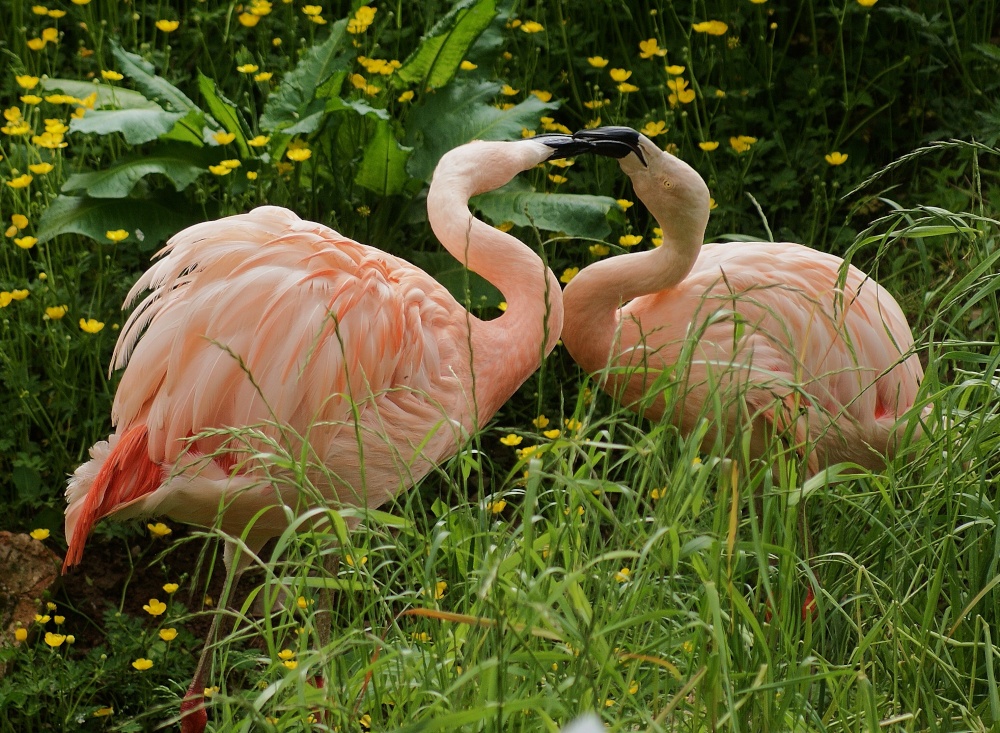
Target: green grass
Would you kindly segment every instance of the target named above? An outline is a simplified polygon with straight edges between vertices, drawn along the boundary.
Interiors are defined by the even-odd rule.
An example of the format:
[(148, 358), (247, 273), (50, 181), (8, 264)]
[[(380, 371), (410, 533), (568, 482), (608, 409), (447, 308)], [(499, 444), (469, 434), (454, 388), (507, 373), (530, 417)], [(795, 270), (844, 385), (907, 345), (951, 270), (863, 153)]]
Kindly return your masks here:
[[(323, 4), (324, 25), (310, 21), (301, 4), (276, 2), (253, 28), (239, 22), (251, 5), (93, 1), (53, 18), (21, 3), (0, 4), (0, 107), (8, 111), (0, 141), (0, 436), (0, 529), (48, 528), (60, 548), (63, 478), (106, 433), (115, 380), (105, 377), (124, 295), (161, 241), (187, 224), (271, 202), (413, 261), (440, 277), (480, 315), (496, 315), (500, 294), (458, 270), (428, 233), (422, 195), (438, 155), (487, 129), (504, 138), (590, 124), (664, 125), (656, 138), (703, 173), (716, 201), (708, 237), (788, 239), (847, 256), (892, 292), (908, 314), (927, 373), (921, 399), (934, 408), (922, 431), (882, 473), (839, 466), (802, 484), (797, 457), (778, 442), (762, 461), (747, 461), (744, 433), (728, 444), (706, 445), (619, 408), (560, 349), (460, 454), (345, 535), (341, 514), (318, 511), (316, 527), (280, 538), (238, 598), (214, 655), (211, 730), (383, 730), (554, 731), (582, 710), (596, 710), (615, 731), (980, 731), (1000, 726), (998, 471), (1000, 467), (997, 135), (996, 4), (816, 2), (620, 3), (464, 3), (468, 15), (449, 17), (450, 3), (379, 3), (373, 24), (355, 35), (345, 29), (358, 4)], [(64, 593), (55, 600), (69, 622), (36, 624), (25, 644), (0, 636), (0, 730), (146, 730), (175, 715), (193, 665), (205, 575), (154, 554), (177, 541), (142, 539), (139, 526), (103, 524), (96, 540), (113, 548), (145, 548), (104, 616)], [(543, 253), (558, 274), (608, 255), (587, 251), (596, 242), (618, 255), (623, 235), (656, 236), (640, 204), (620, 211), (610, 200), (634, 198), (615, 162), (582, 160), (522, 176), (536, 191), (603, 196), (603, 201), (527, 225), (501, 198), (480, 203), (491, 224), (516, 221), (515, 234)], [(143, 613), (132, 588), (161, 570), (184, 584), (161, 617)], [(44, 632), (82, 635), (89, 628), (100, 646), (47, 645)], [(70, 116), (93, 89), (108, 115)], [(365, 69), (358, 56), (402, 62), (390, 76)], [(288, 608), (264, 619), (250, 609), (259, 594)], [(62, 149), (43, 136), (49, 118), (67, 126)], [(323, 558), (333, 553), (353, 558), (324, 581)], [(637, 91), (620, 91), (609, 71), (628, 69)], [(725, 21), (720, 37), (692, 31), (692, 22)], [(642, 59), (639, 43), (652, 37), (668, 55)], [(317, 615), (325, 586), (333, 587), (333, 619)], [(30, 50), (45, 28), (57, 28), (58, 41)], [(671, 103), (678, 77), (695, 95)], [(207, 543), (203, 570), (217, 563), (215, 541)], [(757, 139), (741, 153), (728, 140), (742, 135)], [(211, 171), (225, 159), (241, 162), (225, 176)], [(106, 325), (95, 334), (78, 327), (90, 317)], [(181, 21), (170, 34), (156, 28), (159, 19)], [(287, 157), (299, 145), (312, 151), (305, 161)], [(146, 109), (138, 122), (115, 108)], [(119, 228), (129, 236), (115, 244), (105, 234)], [(78, 101), (44, 100), (59, 89)], [(14, 76), (39, 77), (28, 90)], [(30, 169), (30, 185), (9, 186)], [(816, 613), (801, 613), (810, 593)]]

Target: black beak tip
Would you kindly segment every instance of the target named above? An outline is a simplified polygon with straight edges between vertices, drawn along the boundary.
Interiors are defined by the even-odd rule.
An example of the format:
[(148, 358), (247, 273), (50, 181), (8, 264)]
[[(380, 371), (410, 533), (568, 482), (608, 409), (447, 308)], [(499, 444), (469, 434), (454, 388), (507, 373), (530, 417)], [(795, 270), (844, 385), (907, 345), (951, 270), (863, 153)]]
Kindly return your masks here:
[(575, 140), (586, 142), (593, 146), (591, 152), (620, 159), (625, 157), (630, 153), (635, 154), (642, 164), (647, 165), (646, 160), (639, 144), (640, 133), (632, 128), (621, 126), (607, 126), (575, 132), (573, 136)]
[(554, 150), (548, 159), (571, 157), (595, 152), (594, 144), (587, 141), (578, 139), (572, 135), (553, 133), (547, 133), (534, 136), (530, 139), (540, 142)]

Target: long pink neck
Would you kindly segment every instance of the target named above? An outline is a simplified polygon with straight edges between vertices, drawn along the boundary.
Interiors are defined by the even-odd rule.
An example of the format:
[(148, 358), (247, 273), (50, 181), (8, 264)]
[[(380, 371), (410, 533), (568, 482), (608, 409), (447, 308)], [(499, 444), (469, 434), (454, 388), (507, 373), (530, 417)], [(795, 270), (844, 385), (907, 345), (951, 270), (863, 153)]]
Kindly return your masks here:
[(519, 173), (548, 158), (549, 151), (540, 143), (520, 141), (511, 143), (475, 143), (450, 151), (437, 166), (428, 196), (428, 215), (432, 229), (444, 247), (461, 263), (500, 289), (508, 305), (506, 312), (495, 320), (485, 322), (468, 314), (472, 351), (471, 364), (475, 389), (477, 424), (482, 425), (539, 366), (544, 355), (551, 351), (559, 337), (563, 321), (563, 303), (558, 280), (538, 256), (519, 240), (488, 225), (472, 216), (467, 203), (472, 196), (499, 188)]
[(664, 233), (664, 245), (654, 250), (625, 254), (597, 262), (583, 269), (563, 291), (566, 314), (563, 336), (564, 343), (574, 360), (588, 372), (595, 372), (605, 368), (622, 349), (615, 344), (619, 334), (620, 307), (637, 297), (674, 288), (684, 280), (698, 258), (704, 230), (694, 232), (688, 227), (668, 227), (666, 221), (656, 217)]

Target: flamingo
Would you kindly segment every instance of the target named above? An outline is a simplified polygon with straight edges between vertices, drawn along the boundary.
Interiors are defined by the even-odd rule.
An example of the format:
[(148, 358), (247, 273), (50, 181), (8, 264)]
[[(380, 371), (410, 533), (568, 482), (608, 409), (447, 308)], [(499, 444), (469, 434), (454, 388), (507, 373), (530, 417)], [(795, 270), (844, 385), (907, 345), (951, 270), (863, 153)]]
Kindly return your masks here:
[[(540, 364), (559, 338), (564, 313), (559, 282), (538, 255), (517, 239), (471, 216), (469, 197), (501, 187), (519, 173), (555, 157), (577, 154), (591, 147), (563, 134), (506, 142), (471, 142), (445, 154), (436, 168), (427, 198), (428, 221), (437, 238), (456, 259), (497, 286), (509, 304), (503, 316), (487, 322), (473, 316), (436, 280), (412, 264), (274, 206), (193, 226), (175, 235), (129, 293), (125, 308), (150, 291), (124, 325), (114, 351), (112, 370), (125, 368), (112, 408), (113, 435), (90, 448), (91, 459), (79, 467), (68, 482), (65, 530), (68, 546), (63, 572), (80, 562), (88, 534), (99, 519), (159, 515), (203, 526), (219, 526), (227, 536), (242, 537), (252, 555), (289, 526), (289, 516), (309, 509), (310, 501), (265, 458), (280, 445), (289, 456), (309, 455), (309, 478), (327, 504), (377, 507), (459, 450), (465, 439), (488, 420)], [(182, 707), (182, 731), (203, 731), (208, 718), (201, 703), (207, 643)], [(241, 573), (251, 557), (227, 541), (224, 556), (227, 572)]]
[(564, 289), (565, 318), (562, 339), (568, 352), (585, 371), (602, 375), (604, 389), (655, 421), (667, 410), (662, 392), (650, 394), (654, 384), (675, 383), (682, 393), (668, 418), (687, 436), (708, 416), (707, 442), (720, 432), (729, 438), (744, 414), (752, 418), (751, 458), (765, 455), (769, 435), (781, 435), (805, 459), (808, 476), (833, 463), (851, 461), (877, 471), (894, 452), (903, 428), (899, 420), (914, 404), (923, 373), (907, 321), (897, 302), (879, 284), (838, 257), (790, 242), (703, 243), (710, 207), (709, 190), (700, 175), (682, 160), (659, 149), (650, 139), (627, 127), (607, 127), (578, 132), (574, 137), (595, 144), (594, 152), (617, 157), (635, 192), (663, 229), (663, 245), (657, 249), (620, 255), (588, 265)]

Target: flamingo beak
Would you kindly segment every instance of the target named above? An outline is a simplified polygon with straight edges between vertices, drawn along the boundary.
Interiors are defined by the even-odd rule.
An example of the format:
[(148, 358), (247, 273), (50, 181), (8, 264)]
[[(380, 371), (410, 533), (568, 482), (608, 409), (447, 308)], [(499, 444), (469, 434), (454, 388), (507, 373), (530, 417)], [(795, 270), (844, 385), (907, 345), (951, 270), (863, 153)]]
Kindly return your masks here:
[(529, 140), (540, 142), (551, 148), (553, 152), (548, 159), (572, 157), (585, 154), (598, 152), (593, 144), (588, 141), (576, 139), (576, 136), (554, 133), (548, 133), (532, 136)]
[(606, 126), (597, 128), (578, 131), (572, 136), (574, 140), (591, 146), (588, 152), (620, 159), (631, 153), (635, 155), (644, 166), (648, 165), (639, 143), (640, 133), (631, 128), (620, 126)]

